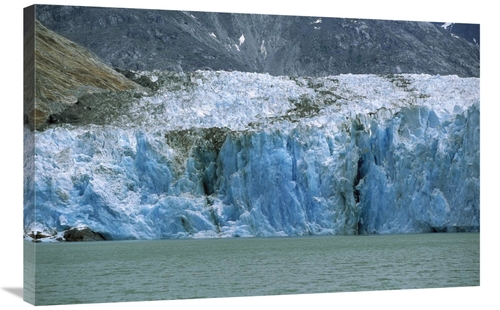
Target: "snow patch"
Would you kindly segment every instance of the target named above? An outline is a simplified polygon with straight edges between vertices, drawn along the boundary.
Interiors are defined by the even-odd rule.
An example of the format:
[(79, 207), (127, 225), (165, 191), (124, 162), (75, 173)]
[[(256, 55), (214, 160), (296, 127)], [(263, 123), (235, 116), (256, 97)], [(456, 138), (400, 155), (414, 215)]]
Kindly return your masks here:
[(453, 25), (453, 23), (447, 22), (442, 25), (441, 26), (442, 28), (447, 29)]
[(267, 56), (267, 50), (265, 46), (265, 40), (262, 40), (262, 42), (260, 48), (260, 53), (263, 54), (264, 54), (264, 58), (268, 57)]

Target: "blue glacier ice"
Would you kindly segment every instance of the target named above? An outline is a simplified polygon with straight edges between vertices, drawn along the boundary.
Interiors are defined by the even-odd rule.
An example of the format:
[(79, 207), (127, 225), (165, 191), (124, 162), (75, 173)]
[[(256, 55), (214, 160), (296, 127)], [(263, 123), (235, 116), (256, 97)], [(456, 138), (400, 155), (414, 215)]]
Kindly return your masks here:
[[(109, 239), (200, 238), (337, 234), (367, 234), (412, 233), (439, 231), (478, 231), (480, 226), (479, 199), (480, 148), (479, 125), (479, 79), (452, 76), (408, 75), (343, 75), (318, 78), (274, 76), (252, 73), (198, 71), (190, 77), (191, 87), (165, 88), (148, 97), (140, 98), (132, 108), (106, 125), (58, 125), (41, 132), (25, 129), (25, 176), (25, 191), (24, 222), (25, 238), (31, 232), (38, 231), (51, 236), (47, 241), (60, 237), (65, 229), (87, 227)], [(162, 72), (141, 72), (155, 81)]]

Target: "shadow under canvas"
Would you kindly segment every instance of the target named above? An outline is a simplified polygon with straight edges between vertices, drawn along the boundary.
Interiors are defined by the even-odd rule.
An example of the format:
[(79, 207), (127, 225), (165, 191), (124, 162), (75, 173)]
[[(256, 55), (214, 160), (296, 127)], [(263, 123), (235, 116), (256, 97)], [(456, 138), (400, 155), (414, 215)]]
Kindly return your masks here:
[(23, 297), (23, 288), (21, 287), (6, 287), (2, 288), (2, 289), (22, 299)]

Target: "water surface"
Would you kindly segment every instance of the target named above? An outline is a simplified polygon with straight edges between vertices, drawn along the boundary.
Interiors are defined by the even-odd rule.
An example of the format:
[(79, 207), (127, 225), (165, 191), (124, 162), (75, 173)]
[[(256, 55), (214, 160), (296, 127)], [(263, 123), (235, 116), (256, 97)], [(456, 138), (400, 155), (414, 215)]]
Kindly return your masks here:
[[(122, 241), (75, 243), (25, 244), (25, 253), (33, 254), (36, 259), (35, 287), (25, 281), (25, 297), (34, 292), (36, 305), (128, 301), (249, 296), (379, 290), (473, 286), (479, 286), (479, 233), (447, 233), (435, 234), (349, 236), (322, 236), (279, 238), (192, 239), (184, 240)], [(25, 273), (33, 276), (34, 270), (27, 259)], [(30, 276), (24, 278), (29, 282)]]

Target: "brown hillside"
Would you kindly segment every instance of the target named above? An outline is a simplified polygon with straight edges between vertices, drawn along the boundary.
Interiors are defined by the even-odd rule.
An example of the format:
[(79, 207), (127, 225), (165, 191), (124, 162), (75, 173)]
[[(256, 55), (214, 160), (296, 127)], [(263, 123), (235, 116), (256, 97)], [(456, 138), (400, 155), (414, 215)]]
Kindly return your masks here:
[(84, 94), (112, 91), (142, 90), (141, 86), (129, 80), (102, 62), (93, 54), (69, 40), (49, 30), (36, 20), (35, 29), (35, 46), (34, 50), (35, 66), (35, 106), (27, 111), (27, 118), (32, 128), (39, 128), (45, 124), (51, 114), (60, 112), (67, 109), (77, 102), (79, 97)]

